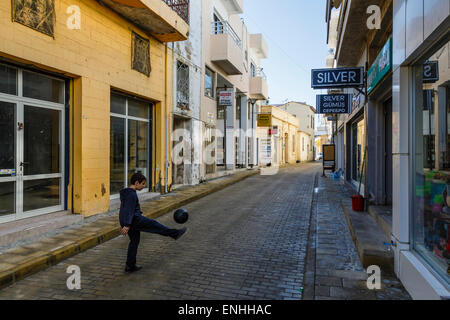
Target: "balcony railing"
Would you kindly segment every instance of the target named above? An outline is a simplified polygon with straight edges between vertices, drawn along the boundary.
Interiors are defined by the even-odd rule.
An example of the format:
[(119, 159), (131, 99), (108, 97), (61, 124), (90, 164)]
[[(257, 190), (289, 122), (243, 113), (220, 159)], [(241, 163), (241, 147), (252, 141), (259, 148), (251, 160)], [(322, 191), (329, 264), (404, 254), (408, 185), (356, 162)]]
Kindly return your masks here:
[(212, 23), (212, 34), (229, 34), (233, 39), (240, 49), (242, 49), (242, 42), (238, 35), (237, 34), (233, 29), (230, 24), (226, 21), (216, 21)]
[(255, 70), (251, 72), (251, 77), (253, 78), (260, 77), (264, 79), (266, 81), (267, 81), (267, 77), (262, 68), (256, 68)]
[(172, 8), (172, 10), (176, 12), (188, 25), (189, 23), (189, 0), (163, 0), (168, 6)]

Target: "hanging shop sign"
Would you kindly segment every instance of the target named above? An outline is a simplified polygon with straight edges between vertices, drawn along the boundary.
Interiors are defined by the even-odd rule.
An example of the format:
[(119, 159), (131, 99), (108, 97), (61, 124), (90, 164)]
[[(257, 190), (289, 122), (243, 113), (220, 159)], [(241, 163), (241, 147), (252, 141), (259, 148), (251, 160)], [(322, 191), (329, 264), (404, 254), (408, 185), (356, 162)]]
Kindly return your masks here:
[(258, 120), (257, 118), (258, 126), (259, 127), (272, 127), (272, 114), (258, 114)]
[(353, 68), (339, 68), (317, 69), (312, 69), (311, 80), (311, 87), (314, 89), (321, 89), (328, 88), (330, 89), (340, 87), (342, 88), (347, 87), (364, 87), (364, 67), (355, 67)]
[(392, 69), (392, 38), (389, 39), (384, 46), (372, 65), (369, 69), (367, 76), (368, 93), (370, 93), (384, 78)]
[(439, 66), (438, 61), (429, 61), (424, 64), (424, 68), (423, 83), (434, 83), (438, 81), (439, 81)]
[(316, 104), (317, 114), (350, 114), (352, 109), (353, 98), (353, 94), (333, 94), (329, 95), (317, 95)]
[(232, 106), (233, 104), (233, 92), (231, 91), (220, 91), (219, 94), (219, 105), (222, 106)]

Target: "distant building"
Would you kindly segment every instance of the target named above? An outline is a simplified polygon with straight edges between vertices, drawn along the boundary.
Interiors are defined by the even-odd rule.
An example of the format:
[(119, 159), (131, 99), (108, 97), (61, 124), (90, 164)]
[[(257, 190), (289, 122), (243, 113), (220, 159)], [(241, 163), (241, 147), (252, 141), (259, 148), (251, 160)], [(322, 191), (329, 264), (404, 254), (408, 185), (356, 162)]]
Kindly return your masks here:
[(292, 164), (296, 163), (299, 158), (299, 145), (300, 133), (298, 129), (298, 119), (293, 115), (275, 106), (265, 105), (261, 107), (260, 115), (266, 115), (267, 122), (258, 121), (257, 135), (258, 157), (257, 162), (259, 166)]
[(285, 111), (294, 116), (298, 119), (298, 129), (299, 139), (297, 143), (298, 148), (299, 148), (297, 160), (301, 162), (313, 161), (315, 157), (314, 155), (315, 135), (315, 121), (316, 109), (303, 102), (288, 102), (284, 104), (274, 105), (284, 111)]

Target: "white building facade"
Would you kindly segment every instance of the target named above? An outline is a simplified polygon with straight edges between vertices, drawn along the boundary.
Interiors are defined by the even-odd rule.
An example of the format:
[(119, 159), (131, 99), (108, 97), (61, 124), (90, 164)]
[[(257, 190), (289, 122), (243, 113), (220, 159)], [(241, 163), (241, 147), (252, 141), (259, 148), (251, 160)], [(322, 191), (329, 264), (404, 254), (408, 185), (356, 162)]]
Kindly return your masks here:
[(256, 122), (260, 104), (268, 98), (267, 78), (261, 67), (261, 60), (268, 58), (268, 46), (262, 34), (249, 34), (246, 26), (240, 16), (243, 12), (243, 0), (191, 0), (189, 4), (190, 18), (190, 31), (188, 40), (171, 44), (174, 53), (173, 68), (174, 84), (173, 111), (169, 118), (173, 127), (173, 134), (171, 138), (173, 188), (183, 185), (195, 185), (203, 181), (231, 173), (241, 169), (257, 166), (257, 149)]
[(237, 170), (257, 166), (257, 149), (256, 126), (257, 115), (261, 102), (267, 100), (268, 96), (267, 80), (261, 68), (261, 59), (268, 58), (268, 45), (261, 34), (250, 34), (240, 15), (243, 11), (243, 0), (203, 0), (202, 5), (202, 63), (201, 112), (203, 144), (203, 160), (200, 169), (201, 176), (206, 180), (233, 172)]
[(313, 161), (315, 158), (314, 150), (315, 142), (315, 120), (316, 112), (315, 108), (306, 104), (307, 103), (292, 101), (294, 102), (288, 102), (284, 104), (276, 106), (285, 111), (295, 116), (298, 120), (299, 125), (298, 128), (299, 135), (299, 139), (298, 143), (299, 147), (298, 162), (304, 162)]
[(201, 134), (202, 122), (200, 114), (201, 108), (201, 95), (200, 97), (202, 77), (202, 18), (201, 14), (202, 4), (202, 0), (189, 0), (189, 22), (190, 28), (189, 37), (186, 41), (171, 43), (174, 58), (173, 63), (174, 95), (173, 99), (174, 103), (172, 113), (169, 117), (173, 125), (173, 132), (171, 141), (173, 153), (172, 154), (172, 165), (173, 185), (194, 185), (199, 183), (200, 179), (200, 167), (202, 148), (202, 138)]

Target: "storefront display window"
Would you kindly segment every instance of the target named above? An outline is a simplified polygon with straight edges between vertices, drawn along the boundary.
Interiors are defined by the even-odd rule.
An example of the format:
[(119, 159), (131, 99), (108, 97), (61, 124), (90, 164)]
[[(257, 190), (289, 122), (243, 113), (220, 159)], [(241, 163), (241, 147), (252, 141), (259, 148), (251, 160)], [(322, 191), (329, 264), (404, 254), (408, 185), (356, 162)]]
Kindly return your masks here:
[[(149, 169), (150, 144), (149, 139), (151, 103), (118, 94), (111, 94), (111, 101), (110, 136), (110, 194), (114, 196), (118, 194), (120, 190), (127, 186), (131, 177), (134, 173), (139, 172), (148, 177)], [(144, 192), (149, 190), (144, 188)]]
[(413, 217), (412, 221), (414, 250), (450, 285), (450, 172), (449, 168), (450, 158), (450, 56), (449, 48), (450, 43), (446, 43), (431, 55), (415, 65), (413, 70), (414, 96), (414, 135), (413, 139), (414, 161), (414, 175), (413, 179), (414, 189)]

